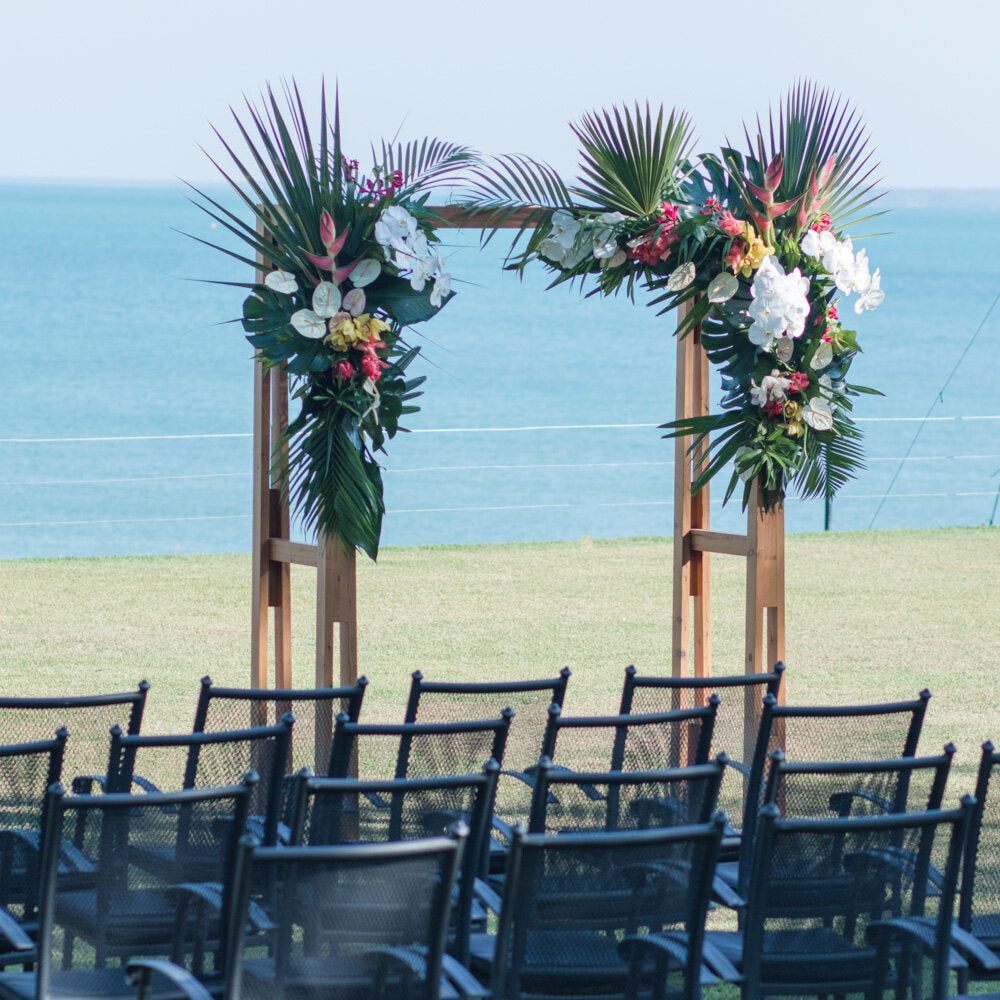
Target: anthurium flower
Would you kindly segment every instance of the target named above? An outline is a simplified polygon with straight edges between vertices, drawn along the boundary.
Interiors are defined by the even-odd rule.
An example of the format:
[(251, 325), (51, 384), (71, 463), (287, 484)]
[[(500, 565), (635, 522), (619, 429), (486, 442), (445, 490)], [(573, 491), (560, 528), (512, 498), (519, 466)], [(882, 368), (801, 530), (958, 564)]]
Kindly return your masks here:
[(817, 431), (827, 431), (833, 429), (833, 416), (829, 401), (822, 396), (814, 396), (802, 410), (801, 418), (808, 426)]
[(364, 312), (366, 302), (365, 293), (361, 288), (355, 287), (349, 291), (343, 296), (342, 307), (352, 316), (357, 316)]
[(298, 289), (297, 283), (295, 279), (290, 273), (280, 269), (276, 269), (267, 274), (264, 280), (265, 286), (274, 291), (284, 294), (294, 294)]
[(381, 272), (381, 266), (379, 262), (372, 258), (364, 258), (358, 262), (355, 268), (350, 274), (351, 283), (358, 289), (362, 288), (370, 284), (378, 277)]
[(739, 290), (739, 283), (737, 279), (726, 271), (722, 271), (712, 280), (707, 289), (707, 297), (710, 303), (720, 304), (729, 300)]
[(290, 324), (300, 335), (309, 339), (321, 339), (326, 335), (327, 329), (326, 320), (311, 309), (302, 309), (292, 314), (290, 318)]
[(317, 316), (327, 319), (334, 316), (341, 308), (341, 294), (336, 285), (328, 281), (321, 281), (314, 290), (312, 300), (313, 311)]
[(682, 264), (672, 271), (667, 279), (667, 286), (668, 290), (674, 292), (682, 290), (693, 282), (696, 276), (694, 263), (689, 261)]
[(833, 350), (832, 343), (828, 341), (821, 341), (816, 350), (810, 362), (810, 367), (814, 370), (821, 370), (829, 365), (833, 359)]

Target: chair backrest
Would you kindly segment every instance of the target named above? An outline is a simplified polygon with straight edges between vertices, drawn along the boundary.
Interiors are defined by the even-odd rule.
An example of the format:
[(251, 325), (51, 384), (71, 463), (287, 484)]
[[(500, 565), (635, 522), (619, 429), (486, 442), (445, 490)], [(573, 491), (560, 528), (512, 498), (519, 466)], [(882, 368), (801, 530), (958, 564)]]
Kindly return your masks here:
[[(720, 699), (713, 730), (713, 752), (726, 754), (731, 763), (749, 768), (755, 742), (762, 697), (768, 693), (778, 699), (786, 667), (778, 661), (769, 672), (734, 675), (699, 677), (648, 676), (639, 674), (634, 666), (626, 668), (620, 708), (621, 713), (644, 713), (696, 707), (706, 704), (711, 693), (717, 693)], [(737, 829), (741, 828), (745, 789), (743, 767), (730, 767), (724, 772), (718, 806), (725, 811), (730, 821)], [(746, 726), (746, 719), (751, 719), (750, 731)]]
[(68, 731), (61, 727), (52, 739), (16, 745), (0, 746), (0, 905), (23, 922), (33, 920), (36, 915), (40, 872), (39, 865), (47, 802), (47, 789), (59, 781)]
[(638, 715), (632, 714), (597, 717), (564, 717), (557, 705), (550, 706), (548, 724), (543, 745), (543, 754), (558, 764), (578, 770), (600, 771), (651, 770), (707, 763), (711, 750), (715, 715), (719, 702), (718, 695), (711, 695), (704, 707)]
[(139, 789), (159, 791), (228, 786), (250, 770), (258, 775), (250, 808), (254, 817), (253, 830), (264, 843), (271, 844), (277, 840), (285, 773), (294, 719), (287, 714), (277, 725), (222, 732), (163, 735), (126, 735), (113, 729), (107, 779), (107, 791), (124, 794)]
[(484, 682), (436, 682), (426, 680), (420, 670), (413, 673), (404, 722), (450, 722), (499, 714), (507, 706), (514, 711), (506, 757), (506, 768), (521, 771), (537, 762), (541, 753), (542, 741), (548, 718), (548, 709), (551, 704), (563, 705), (571, 671), (565, 667), (556, 678), (532, 680)]
[(533, 772), (534, 784), (528, 831), (535, 833), (609, 832), (689, 825), (708, 822), (715, 812), (719, 789), (725, 764), (724, 759), (690, 767), (644, 771), (627, 771), (587, 773), (554, 768), (548, 758), (542, 758)]
[[(527, 834), (520, 826), (514, 832), (495, 947), (491, 991), (495, 998), (597, 993), (605, 997), (626, 996), (628, 961), (624, 954), (631, 936), (672, 931), (684, 933), (687, 961), (674, 963), (669, 983), (647, 980), (633, 985), (639, 995), (677, 995), (688, 1000), (700, 996), (701, 947), (713, 873), (722, 833), (722, 818), (707, 824), (614, 833)], [(647, 962), (638, 962), (639, 973), (651, 971)], [(667, 993), (655, 992), (667, 985)]]
[(467, 959), (475, 879), (487, 876), (487, 855), (499, 764), (491, 759), (480, 773), (436, 777), (365, 781), (343, 778), (312, 777), (303, 772), (296, 776), (291, 841), (295, 845), (318, 846), (392, 842), (446, 835), (460, 822), (466, 825), (470, 833), (464, 847), (458, 882), (458, 895), (452, 914), (452, 934), (448, 950), (464, 963)]
[(991, 741), (983, 743), (974, 796), (976, 803), (972, 818), (962, 875), (958, 923), (964, 930), (980, 930), (973, 926), (974, 922), (982, 926), (983, 936), (995, 939), (1000, 931), (1000, 797), (991, 783), (1000, 764), (1000, 754)]
[(50, 739), (57, 728), (66, 728), (70, 734), (63, 758), (63, 772), (67, 782), (80, 775), (103, 776), (107, 759), (109, 730), (117, 725), (125, 732), (136, 735), (140, 731), (150, 683), (143, 679), (136, 691), (97, 695), (54, 697), (0, 697), (0, 742), (7, 744), (27, 743)]
[[(349, 846), (269, 848), (242, 846), (228, 952), (233, 957), (226, 978), (227, 1000), (293, 1000), (304, 996), (405, 998), (409, 1000), (437, 1000), (448, 916), (464, 830), (452, 837)], [(260, 962), (261, 940), (247, 934), (251, 903), (267, 912), (273, 929), (268, 934), (270, 961)], [(269, 887), (261, 897), (255, 889), (262, 885)]]
[[(960, 809), (828, 819), (783, 819), (774, 803), (761, 810), (750, 885), (743, 920), (744, 996), (762, 996), (770, 993), (882, 995), (889, 982), (891, 959), (900, 955), (894, 974), (912, 983), (924, 942), (916, 949), (905, 937), (906, 929), (930, 920), (928, 940), (932, 947), (933, 996), (941, 1000), (947, 995), (948, 963), (955, 890), (973, 800), (965, 798)], [(931, 898), (928, 876), (935, 853), (945, 855), (944, 874)]]
[(444, 775), (473, 773), (481, 769), (490, 758), (502, 765), (513, 712), (505, 708), (498, 718), (445, 723), (368, 724), (353, 722), (342, 713), (336, 720), (328, 773), (329, 777), (356, 777), (366, 780), (417, 777), (438, 777)]
[[(176, 961), (188, 956), (193, 963), (204, 946), (222, 966), (224, 960), (216, 954), (223, 942), (203, 940), (191, 922), (178, 916), (186, 895), (170, 888), (201, 880), (197, 862), (211, 852), (218, 881), (230, 886), (239, 838), (245, 824), (253, 780), (250, 775), (242, 784), (218, 789), (193, 790), (137, 796), (119, 794), (68, 796), (59, 784), (48, 790), (47, 819), (42, 851), (41, 900), (38, 931), (37, 1000), (63, 996), (104, 995), (115, 983), (120, 984), (123, 970), (112, 966), (138, 955), (174, 955)], [(172, 865), (165, 878), (131, 863), (134, 848), (152, 842), (170, 844)], [(226, 919), (230, 898), (224, 892), (221, 918)], [(92, 973), (93, 988), (86, 986), (85, 969)]]
[(357, 721), (368, 682), (363, 676), (354, 685), (326, 688), (304, 689), (255, 689), (219, 687), (207, 676), (202, 678), (193, 728), (194, 732), (244, 729), (277, 724), (286, 713), (294, 715), (296, 721), (289, 760), (289, 774), (305, 766), (319, 773), (326, 768), (329, 758), (333, 720), (338, 713), (345, 712), (352, 721)]
[[(871, 761), (789, 762), (780, 750), (771, 751), (762, 803), (775, 803), (785, 818), (815, 819), (927, 811), (940, 809), (956, 748), (949, 743), (941, 755), (930, 757), (909, 757)], [(749, 811), (741, 843), (739, 892), (744, 893), (748, 885), (754, 850), (753, 843), (759, 811)]]

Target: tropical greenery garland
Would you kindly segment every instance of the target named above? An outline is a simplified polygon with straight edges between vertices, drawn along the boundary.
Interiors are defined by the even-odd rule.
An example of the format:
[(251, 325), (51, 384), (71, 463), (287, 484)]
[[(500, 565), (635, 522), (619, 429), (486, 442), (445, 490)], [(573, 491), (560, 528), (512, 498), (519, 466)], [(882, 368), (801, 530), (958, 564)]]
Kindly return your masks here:
[[(367, 176), (342, 150), (338, 100), (331, 120), (324, 91), (315, 142), (298, 90), (293, 85), (281, 103), (269, 87), (261, 108), (248, 101), (246, 118), (232, 112), (247, 152), (242, 159), (215, 130), (234, 167), (230, 173), (210, 157), (252, 217), (249, 223), (198, 188), (196, 204), (271, 266), (261, 282), (226, 282), (250, 290), (243, 307), (242, 326), (265, 366), (285, 365), (301, 407), (278, 444), (276, 455), (287, 449), (287, 463), (277, 460), (274, 467), (306, 528), (338, 536), (348, 552), (361, 547), (373, 560), (377, 556), (384, 508), (382, 479), (376, 455), (401, 428), (401, 419), (419, 408), (413, 402), (425, 377), (407, 374), (420, 349), (403, 341), (403, 329), (431, 318), (454, 295), (434, 227), (437, 218), (425, 207), (433, 186), (449, 182), (472, 158), (467, 148), (433, 139), (406, 144), (381, 143)], [(207, 244), (254, 268), (257, 260), (212, 243)]]
[(501, 156), (476, 168), (474, 205), (491, 211), (496, 224), (515, 211), (538, 206), (515, 239), (508, 266), (519, 270), (536, 261), (557, 273), (552, 285), (579, 280), (592, 286), (589, 294), (635, 293), (636, 284), (652, 293), (648, 301), (663, 312), (685, 303), (688, 307), (678, 329), (682, 336), (698, 326), (706, 353), (722, 374), (721, 412), (664, 423), (667, 437), (693, 435), (697, 462), (693, 492), (731, 465), (726, 501), (741, 482), (745, 507), (754, 481), (770, 496), (793, 484), (803, 497), (831, 496), (862, 468), (861, 434), (851, 417), (852, 396), (876, 391), (846, 381), (851, 362), (860, 349), (856, 333), (844, 325), (845, 299), (851, 295), (855, 313), (874, 308), (883, 300), (879, 270), (872, 272), (864, 249), (856, 252), (846, 230), (864, 220), (861, 214), (876, 199), (864, 126), (851, 106), (807, 82), (795, 87), (766, 128), (746, 133), (746, 152), (727, 145), (717, 154), (690, 155), (691, 127), (684, 114), (618, 109), (590, 114), (572, 128), (580, 141), (581, 174), (569, 185), (550, 166), (521, 156)]

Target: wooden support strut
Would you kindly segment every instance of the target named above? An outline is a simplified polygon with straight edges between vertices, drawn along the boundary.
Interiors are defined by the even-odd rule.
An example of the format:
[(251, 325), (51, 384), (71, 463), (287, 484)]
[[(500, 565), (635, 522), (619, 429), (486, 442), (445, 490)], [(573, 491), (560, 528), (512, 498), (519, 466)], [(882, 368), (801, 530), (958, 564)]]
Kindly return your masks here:
[[(674, 555), (672, 643), (672, 675), (706, 677), (711, 675), (710, 553), (744, 556), (747, 560), (745, 673), (763, 672), (785, 657), (784, 524), (781, 494), (765, 496), (757, 483), (751, 489), (746, 536), (711, 531), (708, 485), (692, 496), (691, 487), (705, 444), (693, 450), (691, 436), (675, 440)], [(676, 419), (709, 414), (708, 358), (703, 346), (699, 326), (677, 338)], [(745, 739), (754, 740), (760, 708), (756, 692), (747, 689), (745, 705)], [(678, 321), (681, 325), (692, 307), (689, 302), (680, 307)], [(752, 744), (748, 744), (746, 760), (752, 756)], [(784, 701), (784, 684), (778, 696)]]

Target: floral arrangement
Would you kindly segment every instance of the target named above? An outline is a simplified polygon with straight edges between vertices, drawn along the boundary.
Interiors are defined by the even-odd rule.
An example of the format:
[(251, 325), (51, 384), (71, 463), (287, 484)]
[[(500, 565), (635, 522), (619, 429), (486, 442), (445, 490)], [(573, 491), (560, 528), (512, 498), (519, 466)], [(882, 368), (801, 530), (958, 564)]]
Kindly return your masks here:
[[(401, 418), (419, 409), (413, 402), (425, 377), (407, 374), (420, 349), (403, 341), (404, 329), (434, 316), (454, 294), (434, 226), (436, 218), (425, 206), (431, 189), (463, 169), (471, 155), (465, 148), (431, 139), (405, 145), (382, 144), (369, 176), (342, 152), (338, 101), (331, 122), (323, 93), (317, 143), (313, 141), (299, 92), (292, 88), (283, 108), (269, 88), (263, 109), (248, 103), (249, 124), (233, 113), (256, 170), (248, 168), (218, 133), (237, 170), (235, 178), (215, 162), (251, 216), (249, 223), (199, 190), (197, 204), (269, 265), (260, 281), (237, 284), (248, 289), (241, 322), (264, 366), (283, 364), (292, 378), (293, 396), (301, 405), (276, 449), (275, 469), (307, 528), (338, 536), (348, 552), (360, 548), (376, 559), (384, 510), (381, 472), (375, 456), (401, 428)], [(216, 245), (253, 269), (256, 260)]]
[(863, 128), (851, 107), (807, 83), (790, 93), (776, 122), (747, 141), (747, 153), (728, 146), (719, 153), (689, 158), (690, 126), (684, 115), (625, 109), (588, 115), (573, 130), (581, 141), (582, 173), (575, 185), (567, 185), (552, 168), (523, 157), (502, 157), (476, 170), (477, 207), (491, 209), (499, 221), (510, 211), (538, 206), (515, 242), (530, 231), (526, 245), (509, 260), (514, 269), (538, 261), (557, 274), (552, 285), (575, 280), (592, 284), (591, 294), (633, 293), (637, 284), (652, 293), (649, 302), (664, 311), (686, 304), (678, 330), (684, 336), (697, 326), (708, 356), (722, 374), (721, 412), (663, 424), (667, 437), (693, 436), (698, 462), (692, 490), (696, 492), (723, 469), (732, 467), (725, 499), (742, 483), (744, 506), (756, 481), (768, 496), (781, 495), (793, 483), (804, 497), (832, 495), (862, 467), (860, 433), (851, 418), (852, 396), (874, 390), (847, 382), (848, 369), (860, 349), (856, 333), (845, 325), (848, 306), (858, 315), (882, 303), (881, 276), (846, 233), (872, 201), (871, 168)]

